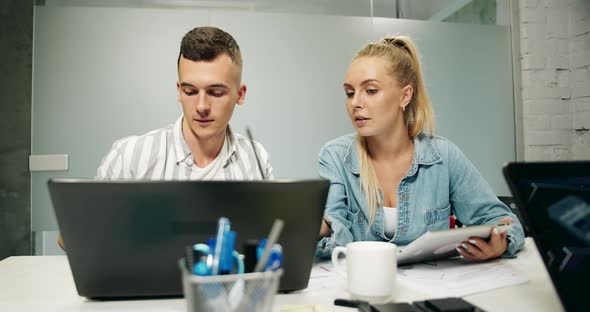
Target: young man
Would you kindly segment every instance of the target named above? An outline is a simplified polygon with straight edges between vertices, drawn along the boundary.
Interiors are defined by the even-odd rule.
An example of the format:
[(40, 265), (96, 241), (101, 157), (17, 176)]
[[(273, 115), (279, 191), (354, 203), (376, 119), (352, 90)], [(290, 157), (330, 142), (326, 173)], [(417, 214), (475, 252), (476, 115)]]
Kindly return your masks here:
[[(244, 137), (231, 131), (229, 124), (235, 106), (243, 104), (247, 88), (241, 81), (242, 69), (242, 60), (239, 46), (231, 35), (222, 30), (212, 27), (197, 27), (189, 32), (183, 37), (178, 58), (178, 79), (177, 83), (178, 101), (182, 104), (183, 114), (174, 124), (165, 128), (154, 130), (144, 135), (126, 137), (115, 142), (111, 150), (104, 158), (97, 172), (97, 179), (196, 180), (252, 180), (273, 178), (272, 169), (267, 152), (259, 142), (252, 142)], [(259, 170), (253, 145), (260, 160), (263, 174)], [(64, 248), (61, 235), (57, 242)]]
[(112, 149), (103, 160), (97, 174), (98, 179), (195, 180), (247, 180), (272, 178), (272, 170), (267, 153), (260, 143), (254, 142), (264, 173), (260, 173), (251, 142), (242, 136), (231, 131), (229, 124), (235, 106), (243, 104), (247, 90), (246, 85), (241, 83), (242, 67), (242, 60), (239, 46), (231, 35), (222, 30), (212, 27), (197, 27), (189, 32), (183, 37), (178, 58), (178, 79), (177, 83), (178, 101), (182, 104), (183, 114), (176, 123), (165, 128), (155, 130), (143, 135), (124, 138), (114, 143)]

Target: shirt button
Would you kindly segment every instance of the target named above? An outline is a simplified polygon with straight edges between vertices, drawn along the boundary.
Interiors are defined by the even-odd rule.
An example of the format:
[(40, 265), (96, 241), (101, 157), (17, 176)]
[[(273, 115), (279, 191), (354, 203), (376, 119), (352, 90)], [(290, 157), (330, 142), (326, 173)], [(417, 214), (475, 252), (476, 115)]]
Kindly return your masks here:
[(405, 201), (406, 197), (405, 194), (402, 194), (401, 197), (401, 201)]

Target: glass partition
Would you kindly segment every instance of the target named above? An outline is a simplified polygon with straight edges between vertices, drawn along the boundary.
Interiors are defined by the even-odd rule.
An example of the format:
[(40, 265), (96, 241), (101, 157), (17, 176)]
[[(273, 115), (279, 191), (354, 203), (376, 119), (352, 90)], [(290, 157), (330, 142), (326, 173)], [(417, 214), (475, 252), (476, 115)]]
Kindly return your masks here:
[(54, 154), (69, 154), (69, 171), (32, 172), (32, 228), (34, 232), (55, 231), (57, 227), (46, 185), (48, 179), (60, 177), (91, 178), (114, 141), (125, 136), (137, 135), (172, 123), (183, 113), (176, 99), (176, 62), (180, 41), (185, 32), (199, 25), (215, 25), (233, 34), (241, 47), (244, 60), (243, 81), (249, 86), (245, 105), (236, 108), (231, 124), (236, 131), (243, 133), (246, 126), (250, 126), (256, 139), (267, 147), (277, 178), (317, 178), (317, 156), (322, 145), (331, 139), (353, 131), (345, 111), (342, 84), (344, 74), (353, 55), (366, 43), (390, 34), (404, 34), (413, 38), (421, 52), (425, 78), (437, 117), (437, 133), (455, 142), (475, 164), (499, 195), (507, 195), (508, 191), (501, 175), (501, 164), (515, 159), (514, 112), (509, 27), (500, 25), (475, 25), (378, 17), (266, 12), (249, 8), (160, 7), (156, 5), (137, 7), (82, 5), (84, 1), (46, 1), (46, 6), (35, 6), (32, 149), (33, 155)]

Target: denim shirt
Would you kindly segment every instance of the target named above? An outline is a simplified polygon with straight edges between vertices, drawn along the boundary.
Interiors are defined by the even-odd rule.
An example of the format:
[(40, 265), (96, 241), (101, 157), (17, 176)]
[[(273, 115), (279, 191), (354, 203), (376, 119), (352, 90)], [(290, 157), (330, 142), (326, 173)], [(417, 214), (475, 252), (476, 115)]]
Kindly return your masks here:
[(398, 224), (393, 238), (384, 233), (384, 214), (382, 206), (377, 209), (374, 222), (370, 227), (368, 220), (369, 216), (365, 195), (360, 185), (359, 168), (357, 157), (356, 134), (350, 134), (328, 142), (322, 149), (319, 156), (319, 175), (331, 182), (324, 215), (331, 227), (332, 233), (330, 237), (323, 238), (318, 242), (316, 255), (320, 257), (329, 257), (335, 246), (344, 246), (351, 241), (386, 241), (401, 245), (407, 245), (427, 231), (449, 229), (451, 212), (465, 225), (495, 224), (504, 217), (512, 217), (513, 225), (508, 234), (509, 245), (503, 257), (513, 257), (524, 244), (524, 234), (522, 226), (507, 206), (502, 203), (482, 176), (455, 144), (442, 137), (421, 135), (414, 138), (414, 153), (412, 163), (404, 178), (400, 181), (397, 191)]

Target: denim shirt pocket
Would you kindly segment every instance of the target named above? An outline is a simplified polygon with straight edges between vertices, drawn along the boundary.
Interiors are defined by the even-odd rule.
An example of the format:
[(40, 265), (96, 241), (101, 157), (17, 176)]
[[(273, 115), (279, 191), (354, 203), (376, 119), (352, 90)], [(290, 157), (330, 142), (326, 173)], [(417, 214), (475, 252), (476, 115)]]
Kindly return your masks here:
[(361, 209), (355, 209), (351, 207), (348, 211), (347, 216), (348, 220), (352, 223), (351, 233), (352, 232), (354, 241), (361, 241), (365, 239), (365, 232), (364, 234), (365, 228), (364, 224), (362, 221), (362, 214), (360, 213)]
[(451, 206), (449, 203), (446, 207), (427, 210), (424, 217), (424, 221), (427, 226), (436, 224), (444, 222), (449, 223), (450, 217)]

